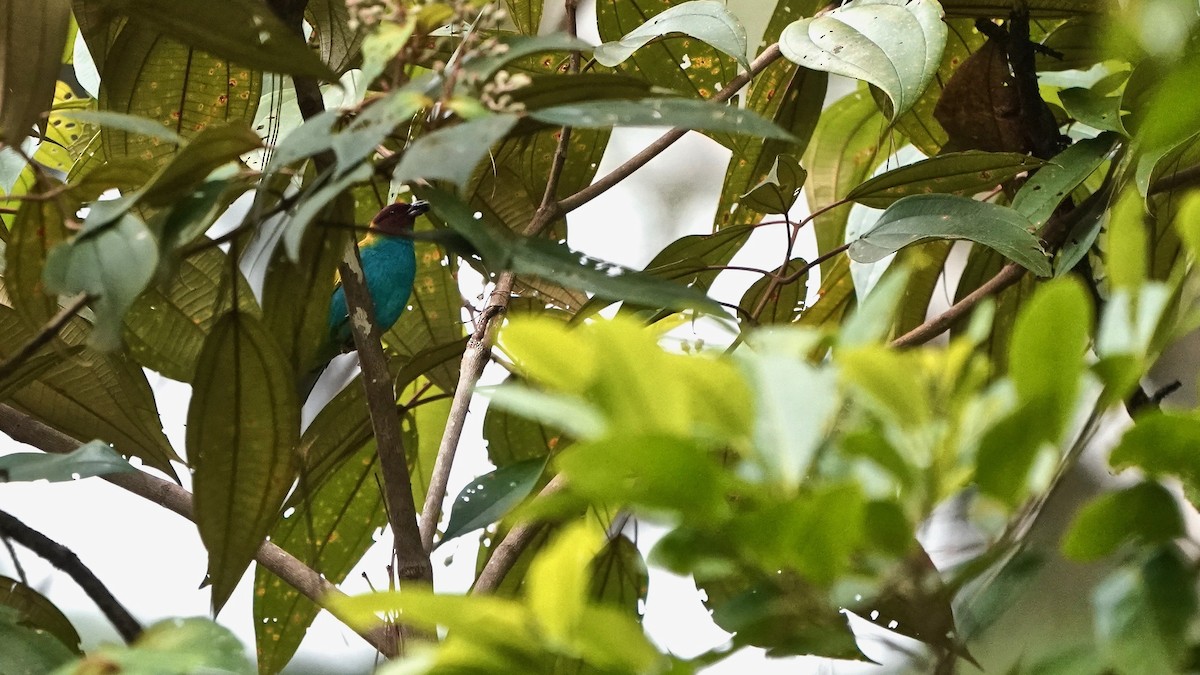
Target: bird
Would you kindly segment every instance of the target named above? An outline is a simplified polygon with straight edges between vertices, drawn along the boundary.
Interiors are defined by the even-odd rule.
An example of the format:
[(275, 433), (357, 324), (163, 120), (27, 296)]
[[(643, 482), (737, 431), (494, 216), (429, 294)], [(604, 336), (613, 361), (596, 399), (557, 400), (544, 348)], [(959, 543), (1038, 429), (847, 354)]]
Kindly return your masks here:
[[(416, 260), (412, 235), (416, 218), (430, 209), (427, 201), (414, 200), (410, 203), (398, 202), (385, 207), (372, 218), (368, 234), (359, 242), (360, 256), (367, 288), (374, 306), (376, 324), (385, 331), (395, 324), (406, 308), (412, 292), (416, 270)], [(328, 332), (321, 347), (317, 352), (317, 364), (297, 385), (302, 401), (306, 399), (330, 360), (339, 354), (354, 350), (354, 343), (349, 321), (349, 313), (344, 289), (339, 281), (333, 290), (328, 315)]]

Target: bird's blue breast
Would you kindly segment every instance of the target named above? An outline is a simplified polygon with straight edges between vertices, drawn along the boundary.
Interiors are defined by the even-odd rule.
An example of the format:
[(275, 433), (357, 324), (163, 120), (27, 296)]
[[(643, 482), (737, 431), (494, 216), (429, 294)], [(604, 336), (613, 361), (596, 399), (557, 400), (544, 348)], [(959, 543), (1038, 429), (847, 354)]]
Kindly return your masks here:
[[(416, 262), (412, 240), (383, 236), (376, 236), (366, 245), (361, 248), (361, 259), (368, 290), (374, 303), (376, 322), (384, 332), (396, 322), (408, 304), (415, 279)], [(348, 319), (348, 310), (344, 291), (339, 285), (331, 299), (329, 321), (331, 337), (336, 345), (348, 345), (352, 340)]]

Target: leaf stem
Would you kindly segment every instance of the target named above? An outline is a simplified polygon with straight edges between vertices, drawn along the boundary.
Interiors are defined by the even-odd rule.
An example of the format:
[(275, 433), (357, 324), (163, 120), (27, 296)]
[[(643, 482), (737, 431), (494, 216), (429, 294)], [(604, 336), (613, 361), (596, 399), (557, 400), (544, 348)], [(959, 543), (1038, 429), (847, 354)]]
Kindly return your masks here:
[(62, 309), (13, 355), (0, 364), (0, 384), (8, 378), (26, 361), (31, 357), (43, 346), (55, 338), (62, 329), (94, 297), (87, 294), (78, 294), (68, 305)]

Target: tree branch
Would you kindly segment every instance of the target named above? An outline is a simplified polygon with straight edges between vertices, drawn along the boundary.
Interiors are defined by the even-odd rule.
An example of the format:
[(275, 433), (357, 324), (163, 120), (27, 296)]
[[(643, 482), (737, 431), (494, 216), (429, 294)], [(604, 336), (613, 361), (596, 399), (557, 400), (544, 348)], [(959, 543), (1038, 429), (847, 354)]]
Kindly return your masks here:
[[(525, 522), (514, 526), (496, 547), (485, 565), (472, 589), (472, 594), (494, 593), (518, 559), (534, 538), (546, 525), (542, 522)], [(564, 474), (558, 474), (548, 483), (539, 494), (539, 498), (553, 494), (562, 490), (566, 482)]]
[[(344, 595), (338, 588), (316, 572), (272, 542), (265, 541), (255, 554), (258, 562), (320, 607), (327, 609), (327, 597)], [(15, 441), (28, 444), (50, 454), (63, 454), (71, 452), (81, 445), (79, 441), (53, 428), (6, 404), (0, 404), (0, 430)], [(166, 508), (190, 520), (194, 520), (192, 498), (189, 492), (175, 484), (140, 471), (105, 475), (105, 480)], [(383, 653), (387, 646), (386, 636), (380, 629), (358, 633), (376, 649)], [(344, 619), (336, 612), (332, 612), (338, 619)]]
[(394, 388), (381, 343), (381, 332), (374, 319), (374, 306), (364, 281), (357, 245), (353, 240), (348, 246), (345, 260), (339, 268), (348, 306), (350, 324), (362, 371), (362, 380), (377, 446), (390, 525), (393, 533), (398, 577), (402, 580), (420, 581), (432, 584), (432, 567), (418, 528), (410, 477), (405, 456), (400, 420), (397, 414)]
[(105, 586), (80, 560), (71, 550), (28, 526), (7, 512), (0, 511), (0, 535), (15, 541), (49, 562), (56, 568), (71, 577), (97, 605), (127, 643), (131, 643), (139, 637), (143, 629), (141, 625), (112, 594)]

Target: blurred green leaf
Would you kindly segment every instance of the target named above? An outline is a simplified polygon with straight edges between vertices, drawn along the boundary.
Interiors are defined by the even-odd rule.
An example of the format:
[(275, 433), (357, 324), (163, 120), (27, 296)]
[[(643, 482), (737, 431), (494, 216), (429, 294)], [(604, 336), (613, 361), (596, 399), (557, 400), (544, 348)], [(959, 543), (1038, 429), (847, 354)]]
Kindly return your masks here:
[(762, 508), (734, 520), (733, 538), (747, 559), (755, 560), (764, 571), (787, 569), (796, 571), (809, 581), (820, 586), (830, 586), (849, 565), (851, 556), (863, 541), (865, 530), (866, 503), (859, 486), (850, 484), (822, 486), (810, 493), (767, 504)]
[[(1032, 18), (1065, 18), (1083, 15), (1092, 15), (1101, 12), (1105, 5), (1098, 0), (1028, 0), (1026, 4)], [(941, 4), (947, 15), (955, 17), (987, 18), (1006, 17), (1013, 7), (1002, 0), (947, 0)]]
[(892, 170), (876, 176), (860, 184), (847, 194), (847, 198), (873, 208), (886, 208), (899, 199), (909, 195), (933, 193), (948, 193), (969, 196), (997, 186), (1020, 174), (1037, 168), (1045, 164), (1041, 160), (1022, 154), (969, 151), (940, 155)]
[(651, 40), (673, 33), (679, 33), (691, 36), (735, 58), (744, 68), (748, 68), (746, 31), (737, 17), (730, 12), (724, 4), (715, 0), (692, 0), (668, 8), (650, 19), (618, 40), (601, 44), (595, 48), (594, 57), (597, 62), (608, 67), (616, 66), (627, 59), (637, 50)]
[(1053, 441), (1070, 421), (1080, 383), (1093, 320), (1091, 300), (1083, 286), (1074, 279), (1059, 279), (1039, 287), (1017, 318), (1010, 343), (1009, 372), (1019, 400), (1036, 405), (1044, 417), (1040, 426), (1045, 432), (1046, 439)]
[(932, 80), (940, 64), (947, 33), (941, 6), (934, 0), (854, 0), (817, 16), (798, 20), (782, 32), (779, 43), (784, 57), (804, 67), (867, 81), (883, 90), (893, 102), (890, 117), (894, 119), (910, 109)]
[(55, 672), (59, 675), (116, 668), (118, 672), (131, 674), (184, 675), (207, 672), (235, 675), (253, 675), (256, 670), (245, 654), (245, 649), (230, 630), (207, 618), (194, 617), (166, 619), (148, 627), (134, 643), (128, 646), (118, 645), (105, 645), (91, 652), (76, 664)]
[(1109, 462), (1116, 469), (1135, 467), (1152, 476), (1172, 475), (1178, 477), (1193, 488), (1200, 487), (1200, 456), (1194, 450), (1200, 446), (1200, 420), (1192, 415), (1173, 412), (1151, 412), (1138, 418), (1133, 426), (1127, 430), (1110, 456)]
[(1150, 232), (1147, 226), (1144, 200), (1134, 190), (1126, 190), (1109, 209), (1105, 243), (1108, 278), (1112, 287), (1136, 292), (1138, 288), (1146, 279)]
[(572, 525), (557, 535), (532, 563), (527, 575), (526, 590), (527, 606), (534, 620), (551, 644), (570, 644), (579, 636), (590, 630), (583, 617), (588, 597), (590, 564), (602, 545), (601, 535), (591, 523), (584, 522)]
[(300, 412), (289, 367), (277, 344), (258, 320), (236, 309), (218, 319), (200, 351), (187, 420), (187, 446), (193, 467), (196, 521), (209, 555), (208, 573), (212, 583), (214, 612), (220, 610), (241, 578), (262, 541), (271, 530), (297, 472), (294, 450), (299, 437)]
[(652, 513), (664, 513), (675, 519), (712, 521), (727, 510), (720, 495), (725, 479), (707, 455), (707, 450), (692, 440), (657, 436), (626, 436), (619, 440), (601, 440), (575, 444), (557, 457), (556, 463), (560, 471), (568, 476), (572, 490), (577, 491), (598, 503), (609, 503)]
[(1190, 650), (1188, 636), (1196, 614), (1196, 572), (1191, 562), (1173, 547), (1167, 546), (1149, 556), (1145, 561), (1120, 568), (1096, 589), (1092, 598), (1097, 647), (1107, 665), (1117, 672), (1142, 674), (1180, 672)]
[(154, 207), (166, 206), (193, 192), (198, 184), (215, 169), (235, 160), (241, 155), (261, 146), (262, 141), (245, 121), (236, 120), (228, 124), (207, 127), (191, 139), (155, 176), (141, 195), (139, 201)]
[(1184, 522), (1174, 496), (1159, 483), (1152, 481), (1144, 481), (1132, 487), (1104, 494), (1084, 506), (1077, 515), (1062, 540), (1061, 547), (1065, 556), (1082, 561), (1092, 561), (1111, 554), (1124, 544), (1131, 542), (1145, 545), (1164, 543), (1184, 534)]
[(873, 227), (850, 245), (849, 256), (857, 262), (875, 262), (903, 247), (929, 239), (967, 239), (993, 249), (1041, 276), (1049, 276), (1051, 272), (1049, 261), (1037, 237), (1031, 233), (1031, 226), (1026, 218), (1013, 209), (958, 196), (937, 194), (909, 196), (897, 201), (883, 213)]
[(545, 459), (532, 459), (497, 469), (479, 477), (463, 488), (456, 497), (450, 513), (450, 518), (438, 545), (463, 534), (495, 523), (530, 494), (541, 476), (546, 464)]
[(134, 467), (104, 442), (94, 440), (65, 455), (55, 455), (40, 453), (14, 453), (0, 457), (0, 482), (12, 482), (45, 480), (51, 482), (71, 481), (96, 476), (135, 471)]

